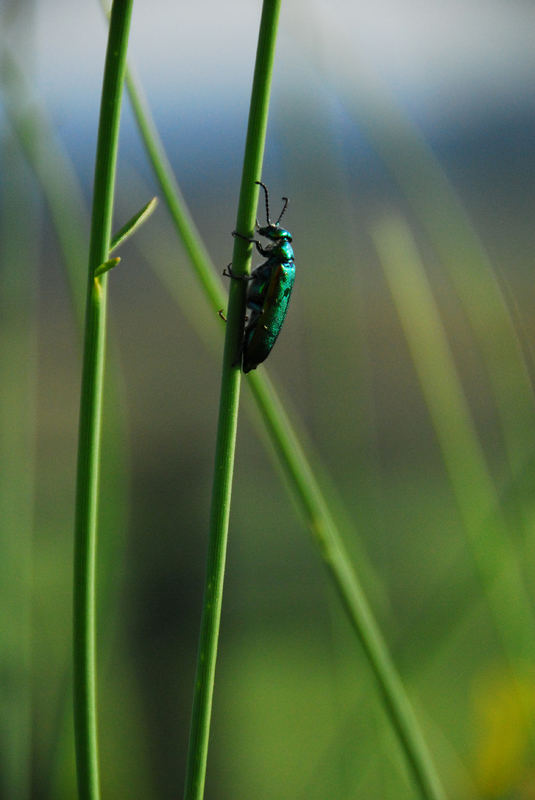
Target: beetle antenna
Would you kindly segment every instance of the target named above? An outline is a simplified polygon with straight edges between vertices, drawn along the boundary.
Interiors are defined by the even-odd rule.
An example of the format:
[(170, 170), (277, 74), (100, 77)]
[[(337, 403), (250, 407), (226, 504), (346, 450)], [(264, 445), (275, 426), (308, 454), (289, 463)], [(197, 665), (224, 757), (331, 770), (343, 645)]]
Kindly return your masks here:
[(281, 197), (284, 202), (282, 210), (275, 224), (279, 223), (282, 217), (285, 212), (289, 202), (287, 197)]
[(265, 184), (260, 181), (255, 181), (255, 183), (259, 185), (263, 188), (265, 195), (266, 213), (268, 226), (272, 224), (270, 219), (269, 206), (269, 201), (268, 190)]

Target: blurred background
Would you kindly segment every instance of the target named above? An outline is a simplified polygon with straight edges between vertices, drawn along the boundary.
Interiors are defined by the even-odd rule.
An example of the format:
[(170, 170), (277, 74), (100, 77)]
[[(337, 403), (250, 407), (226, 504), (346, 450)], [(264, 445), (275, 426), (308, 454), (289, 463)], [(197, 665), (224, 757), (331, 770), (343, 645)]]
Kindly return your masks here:
[[(519, 0), (410, 0), (283, 2), (263, 174), (277, 215), (282, 194), (291, 198), (284, 224), (294, 235), (297, 277), (290, 313), (267, 367), (319, 473), (361, 578), (414, 705), (451, 798), (535, 799), (533, 582), (535, 565), (533, 342), (534, 336), (535, 6)], [(70, 680), (72, 540), (83, 312), (90, 206), (107, 25), (96, 0), (5, 0), (0, 7), (0, 454), (0, 797), (15, 800), (75, 797)], [(121, 250), (122, 265), (110, 275), (109, 338), (99, 551), (99, 695), (103, 798), (168, 799), (182, 794), (205, 558), (224, 326), (200, 291), (163, 202), (155, 214)], [(403, 800), (417, 796), (364, 658), (270, 449), (244, 380), (206, 797), (210, 800), (368, 798)], [(230, 259), (261, 3), (248, 0), (184, 2), (135, 0), (130, 51), (182, 190), (218, 273)], [(126, 100), (120, 141), (115, 229), (158, 192)]]

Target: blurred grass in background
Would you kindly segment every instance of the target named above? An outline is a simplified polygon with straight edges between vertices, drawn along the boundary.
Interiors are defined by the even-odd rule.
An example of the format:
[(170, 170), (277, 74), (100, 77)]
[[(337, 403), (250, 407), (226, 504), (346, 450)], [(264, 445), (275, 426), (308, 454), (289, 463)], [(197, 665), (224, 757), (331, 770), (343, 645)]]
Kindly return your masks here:
[[(522, 583), (502, 583), (503, 552), (518, 566), (526, 587), (533, 586), (535, 408), (532, 395), (533, 290), (534, 55), (525, 48), (535, 12), (529, 5), (474, 2), (455, 8), (437, 0), (416, 20), (410, 4), (392, 0), (371, 9), (341, 1), (329, 6), (288, 3), (283, 13), (263, 178), (274, 196), (290, 196), (287, 223), (294, 237), (298, 275), (291, 311), (268, 367), (347, 510), (349, 551), (369, 557), (366, 586), (452, 798), (529, 798), (535, 795), (535, 764), (530, 727), (535, 701), (531, 607), (512, 615)], [(83, 294), (87, 245), (82, 198), (89, 198), (106, 30), (97, 4), (7, 3), (2, 13), (0, 291), (1, 572), (1, 797), (68, 798), (75, 796), (69, 690), (72, 539), (80, 345), (73, 298)], [(108, 797), (171, 798), (181, 794), (201, 599), (223, 323), (206, 307), (163, 206), (121, 253), (122, 261), (110, 285), (110, 357), (104, 453), (100, 565), (104, 573), (99, 656), (103, 794)], [(255, 426), (241, 415), (207, 798), (411, 798), (415, 796), (363, 657)], [(224, 10), (209, 2), (178, 17), (140, 0), (134, 10), (132, 50), (179, 181), (215, 263), (226, 266), (230, 252), (259, 5), (237, 2)], [(388, 252), (385, 219), (407, 220), (433, 297), (432, 319), (447, 339), (485, 474), (487, 493), (463, 484), (464, 509), (474, 506), (471, 531), (436, 426), (428, 391), (452, 384), (417, 307), (401, 326), (403, 298), (383, 270)], [(155, 191), (127, 108), (120, 151), (116, 228)], [(410, 337), (432, 342), (427, 393)], [(50, 123), (27, 142), (24, 125), (43, 109)], [(497, 583), (484, 590), (474, 542)], [(57, 234), (43, 182), (55, 179)], [(401, 256), (391, 246), (391, 268), (403, 288)], [(80, 182), (80, 199), (75, 200), (70, 168)], [(454, 425), (461, 454), (468, 438)], [(65, 258), (73, 271), (73, 287), (66, 276)], [(230, 48), (242, 31), (243, 49)]]

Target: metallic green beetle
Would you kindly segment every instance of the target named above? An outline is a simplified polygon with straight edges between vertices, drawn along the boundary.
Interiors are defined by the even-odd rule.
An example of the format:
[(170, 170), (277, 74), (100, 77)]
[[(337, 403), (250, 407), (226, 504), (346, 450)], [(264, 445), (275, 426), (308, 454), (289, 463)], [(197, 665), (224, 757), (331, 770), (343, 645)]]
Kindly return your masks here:
[(234, 231), (234, 235), (254, 243), (258, 252), (268, 260), (254, 269), (250, 276), (236, 276), (229, 267), (222, 273), (229, 277), (250, 281), (246, 303), (250, 313), (244, 331), (242, 346), (242, 366), (244, 373), (251, 371), (267, 358), (273, 347), (282, 327), (288, 307), (295, 278), (294, 252), (291, 245), (292, 239), (291, 233), (278, 225), (288, 205), (288, 198), (283, 198), (284, 204), (281, 212), (275, 223), (270, 220), (268, 188), (261, 182), (256, 181), (264, 189), (266, 209), (267, 225), (263, 227), (256, 226), (257, 233), (273, 242), (264, 247), (257, 239), (247, 239)]

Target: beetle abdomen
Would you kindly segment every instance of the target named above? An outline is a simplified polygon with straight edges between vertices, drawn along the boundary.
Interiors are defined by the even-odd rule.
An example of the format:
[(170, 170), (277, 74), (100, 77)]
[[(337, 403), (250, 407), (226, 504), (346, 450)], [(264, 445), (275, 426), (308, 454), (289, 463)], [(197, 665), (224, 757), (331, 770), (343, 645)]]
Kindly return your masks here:
[[(250, 317), (245, 330), (243, 353), (243, 371), (246, 373), (255, 368), (266, 359), (274, 345), (285, 319), (295, 278), (295, 268), (293, 260), (269, 265), (269, 259), (263, 267), (271, 266), (271, 274), (268, 282), (261, 285), (254, 280), (247, 303), (250, 313)], [(257, 301), (263, 300), (261, 307)]]

